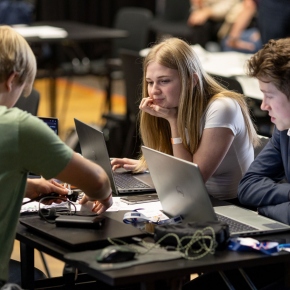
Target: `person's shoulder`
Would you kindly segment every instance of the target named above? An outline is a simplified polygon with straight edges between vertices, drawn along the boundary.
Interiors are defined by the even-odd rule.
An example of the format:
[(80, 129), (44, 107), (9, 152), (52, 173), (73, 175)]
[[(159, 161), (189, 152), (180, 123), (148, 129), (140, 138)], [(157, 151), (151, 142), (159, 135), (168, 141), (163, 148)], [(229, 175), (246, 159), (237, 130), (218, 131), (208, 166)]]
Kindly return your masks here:
[(6, 116), (11, 116), (15, 115), (16, 116), (22, 113), (23, 111), (15, 107), (11, 108), (7, 108), (6, 106), (0, 106), (0, 115), (3, 116), (8, 115)]
[(0, 116), (2, 123), (9, 127), (18, 127), (18, 130), (22, 131), (20, 132), (32, 133), (30, 134), (35, 133), (35, 130), (46, 131), (50, 132), (50, 128), (42, 121), (37, 117), (32, 115), (29, 113), (20, 109), (15, 107), (11, 108), (7, 108), (2, 106), (0, 106)]
[(241, 121), (242, 115), (243, 114), (240, 114), (239, 104), (233, 99), (229, 97), (222, 95), (214, 99), (209, 105), (206, 111), (206, 118), (216, 118), (221, 122), (225, 122), (229, 124), (235, 123), (239, 123)]
[(21, 122), (27, 118), (32, 117), (32, 115), (15, 107), (11, 108), (8, 108), (4, 106), (0, 106), (0, 115), (2, 120), (7, 120), (7, 122), (11, 121), (15, 121), (14, 122), (18, 120)]
[(239, 106), (236, 100), (234, 100), (234, 99), (224, 95), (221, 95), (213, 100), (210, 104), (210, 106), (219, 107), (220, 109), (224, 108), (228, 108), (236, 110), (235, 109)]

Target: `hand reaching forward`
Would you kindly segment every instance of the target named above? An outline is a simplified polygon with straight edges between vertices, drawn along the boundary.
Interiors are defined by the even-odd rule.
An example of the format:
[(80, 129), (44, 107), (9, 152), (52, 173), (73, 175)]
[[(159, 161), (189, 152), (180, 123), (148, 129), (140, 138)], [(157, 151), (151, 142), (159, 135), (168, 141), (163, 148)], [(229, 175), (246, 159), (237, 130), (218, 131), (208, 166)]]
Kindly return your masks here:
[[(94, 206), (93, 205), (92, 211), (98, 213), (96, 214), (100, 214), (104, 212), (110, 207), (112, 206), (113, 202), (112, 194), (110, 194), (106, 199), (97, 201), (94, 201)], [(81, 199), (80, 204), (85, 204), (89, 201), (93, 201), (94, 200), (90, 199), (87, 195), (83, 195), (85, 196)]]
[(114, 171), (119, 168), (123, 168), (127, 170), (134, 171), (137, 167), (139, 163), (139, 160), (132, 159), (126, 158), (113, 158), (115, 159), (111, 160), (112, 170)]
[[(58, 194), (64, 198), (62, 199), (66, 199), (66, 195), (68, 194), (68, 189), (63, 186), (52, 179), (53, 180), (47, 180), (43, 178), (39, 178), (31, 179), (27, 178), (27, 184), (26, 188), (25, 197), (32, 199), (42, 198), (43, 197), (48, 196), (52, 193), (54, 193)], [(44, 204), (59, 203), (60, 203), (64, 200), (58, 199), (47, 199), (43, 201)]]

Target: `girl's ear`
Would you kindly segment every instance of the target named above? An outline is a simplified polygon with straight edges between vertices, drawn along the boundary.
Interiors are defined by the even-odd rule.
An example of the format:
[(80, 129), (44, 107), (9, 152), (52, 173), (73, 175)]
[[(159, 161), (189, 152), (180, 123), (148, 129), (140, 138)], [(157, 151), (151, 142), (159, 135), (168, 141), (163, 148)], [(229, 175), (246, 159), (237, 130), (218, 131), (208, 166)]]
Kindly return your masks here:
[(18, 73), (15, 72), (11, 73), (11, 74), (6, 81), (6, 87), (9, 93), (10, 92), (11, 92), (13, 87), (13, 83), (15, 83), (17, 81), (16, 77), (17, 79), (17, 74)]

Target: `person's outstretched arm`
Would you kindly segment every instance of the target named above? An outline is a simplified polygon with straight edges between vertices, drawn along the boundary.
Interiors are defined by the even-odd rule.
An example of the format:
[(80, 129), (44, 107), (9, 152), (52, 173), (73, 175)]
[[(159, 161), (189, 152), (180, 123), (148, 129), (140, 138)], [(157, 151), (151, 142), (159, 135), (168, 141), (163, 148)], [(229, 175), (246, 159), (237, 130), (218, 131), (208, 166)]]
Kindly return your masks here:
[(257, 9), (255, 2), (252, 0), (244, 0), (243, 2), (243, 6), (242, 10), (238, 16), (231, 29), (228, 36), (227, 43), (228, 46), (233, 48), (244, 49), (249, 49), (247, 50), (253, 49), (252, 44), (239, 39), (242, 33), (248, 26), (252, 20), (256, 13)]
[(74, 185), (82, 190), (86, 195), (85, 199), (82, 203), (86, 201), (98, 201), (97, 205), (98, 205), (96, 213), (101, 213), (111, 206), (113, 202), (112, 197), (112, 192), (110, 184), (108, 177), (103, 168), (96, 164), (84, 158), (77, 153), (73, 153), (72, 157), (67, 166), (55, 177), (60, 180)]

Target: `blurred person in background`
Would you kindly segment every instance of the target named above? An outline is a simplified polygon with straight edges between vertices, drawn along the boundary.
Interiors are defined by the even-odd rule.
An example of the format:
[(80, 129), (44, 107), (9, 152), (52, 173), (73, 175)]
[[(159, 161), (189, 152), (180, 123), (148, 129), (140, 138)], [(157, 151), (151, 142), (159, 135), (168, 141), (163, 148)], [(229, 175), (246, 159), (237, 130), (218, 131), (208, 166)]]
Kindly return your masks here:
[(225, 35), (225, 29), (219, 31), (219, 37), (222, 38), (222, 50), (225, 51), (232, 51), (231, 50), (248, 53), (255, 53), (265, 44), (271, 39), (278, 39), (290, 36), (290, 2), (287, 0), (243, 0), (240, 4), (236, 4), (241, 8), (236, 8), (240, 10), (238, 13), (233, 13), (232, 17), (229, 19), (228, 24), (231, 25), (228, 35)]
[(191, 12), (188, 18), (187, 22), (188, 26), (192, 27), (192, 33), (191, 44), (199, 44), (204, 47), (206, 47), (206, 44), (210, 42), (218, 42), (218, 32), (223, 24), (227, 16), (232, 10), (235, 6), (241, 0), (190, 0), (191, 6)]

